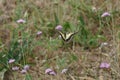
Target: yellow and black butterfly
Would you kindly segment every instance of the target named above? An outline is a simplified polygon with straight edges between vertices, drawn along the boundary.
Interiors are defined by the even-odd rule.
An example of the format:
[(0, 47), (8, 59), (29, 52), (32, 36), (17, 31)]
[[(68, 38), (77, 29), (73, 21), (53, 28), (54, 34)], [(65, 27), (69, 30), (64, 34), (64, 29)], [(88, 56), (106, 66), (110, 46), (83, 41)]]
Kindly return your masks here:
[(76, 33), (78, 33), (78, 31), (76, 32), (66, 33), (65, 34), (60, 31), (58, 31), (61, 36), (61, 37), (65, 42), (69, 42), (73, 37)]

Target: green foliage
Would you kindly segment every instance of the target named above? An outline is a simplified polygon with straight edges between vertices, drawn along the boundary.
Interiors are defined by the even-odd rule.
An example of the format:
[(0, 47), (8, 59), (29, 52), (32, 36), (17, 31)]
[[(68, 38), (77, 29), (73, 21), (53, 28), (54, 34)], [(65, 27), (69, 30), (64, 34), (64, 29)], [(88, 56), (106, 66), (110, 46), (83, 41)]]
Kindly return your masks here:
[(55, 12), (54, 14), (55, 26), (59, 25), (60, 24), (59, 19), (56, 14)]
[(26, 80), (33, 80), (31, 75), (30, 74), (26, 74), (25, 79)]
[[(10, 46), (8, 48), (4, 47), (4, 48), (0, 53), (0, 60), (1, 58), (0, 63), (0, 70), (3, 70), (5, 68), (6, 69), (10, 69), (12, 66), (20, 64), (20, 65), (24, 65), (27, 64), (27, 60), (26, 62), (27, 57), (31, 55), (32, 49), (33, 49), (31, 45), (32, 45), (32, 40), (33, 42), (32, 36), (31, 36), (28, 34), (24, 33), (24, 31), (22, 32), (21, 39), (19, 39), (18, 32), (17, 28), (16, 30), (13, 31), (13, 34), (10, 42)], [(14, 65), (11, 65), (7, 62), (11, 59), (15, 59), (15, 61)]]
[(73, 61), (77, 61), (78, 59), (78, 58), (75, 54), (71, 54), (71, 58)]
[(71, 27), (70, 22), (65, 22), (63, 26), (64, 26), (64, 31), (66, 31), (67, 32), (70, 28)]
[(67, 59), (65, 57), (60, 59), (59, 57), (57, 60), (57, 65), (61, 68), (63, 68), (67, 65), (66, 62)]

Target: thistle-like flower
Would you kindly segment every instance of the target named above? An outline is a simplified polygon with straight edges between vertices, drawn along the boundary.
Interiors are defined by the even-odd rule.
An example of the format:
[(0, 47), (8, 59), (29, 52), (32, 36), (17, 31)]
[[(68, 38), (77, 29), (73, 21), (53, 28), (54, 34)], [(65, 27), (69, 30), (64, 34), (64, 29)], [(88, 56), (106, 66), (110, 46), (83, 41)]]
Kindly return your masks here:
[(24, 68), (24, 70), (27, 70), (25, 71), (29, 70), (30, 66), (29, 65), (25, 65)]
[(11, 70), (15, 71), (19, 70), (19, 67), (16, 66), (11, 68), (13, 69)]
[(19, 71), (23, 74), (27, 73), (27, 71), (23, 69), (24, 70)]
[(37, 34), (37, 35), (41, 35), (42, 33), (42, 31), (38, 31)]
[(45, 74), (54, 75), (56, 75), (56, 73), (51, 69), (49, 68), (45, 70)]
[(105, 62), (103, 62), (100, 64), (100, 68), (110, 68), (110, 64)]
[(60, 29), (61, 31), (63, 27), (61, 25), (57, 25), (55, 28), (55, 29), (60, 31)]
[(20, 19), (15, 22), (19, 23), (25, 23), (27, 22), (23, 19)]
[(10, 64), (16, 61), (14, 60), (16, 59), (9, 59), (8, 63)]
[(105, 12), (100, 16), (103, 17), (109, 16), (112, 15), (108, 12)]

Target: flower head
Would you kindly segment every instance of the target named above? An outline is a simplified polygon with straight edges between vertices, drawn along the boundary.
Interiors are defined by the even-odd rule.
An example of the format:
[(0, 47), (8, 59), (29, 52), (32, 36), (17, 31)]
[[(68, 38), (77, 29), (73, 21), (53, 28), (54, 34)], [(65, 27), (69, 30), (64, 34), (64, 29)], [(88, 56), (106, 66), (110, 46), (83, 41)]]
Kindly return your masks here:
[(100, 68), (109, 68), (110, 66), (110, 64), (105, 62), (103, 62), (100, 64)]
[(56, 73), (51, 69), (49, 68), (45, 70), (45, 74), (54, 75), (56, 75)]
[(38, 31), (37, 34), (37, 35), (41, 35), (42, 33), (42, 31)]
[(109, 44), (107, 42), (103, 42), (102, 44), (101, 42), (101, 47), (106, 46)]
[(100, 16), (103, 17), (109, 16), (112, 15), (108, 12), (105, 12)]
[(107, 42), (103, 42), (105, 43), (103, 43), (101, 44), (105, 46), (109, 44)]
[(22, 69), (24, 70), (19, 71), (23, 74), (27, 73), (27, 70), (26, 70)]
[(19, 23), (25, 23), (26, 21), (22, 19), (20, 19), (15, 22)]
[(27, 70), (25, 71), (29, 70), (30, 66), (29, 65), (25, 65), (24, 68), (24, 70)]
[(57, 25), (55, 28), (55, 29), (60, 31), (60, 29), (61, 31), (63, 27), (61, 25)]
[(57, 74), (53, 71), (48, 73), (51, 75), (55, 75)]
[(62, 73), (62, 74), (67, 72), (69, 70), (67, 69), (63, 69), (61, 73)]
[(9, 59), (8, 63), (10, 64), (16, 61), (14, 60), (16, 59)]
[(48, 73), (53, 71), (53, 70), (49, 68), (45, 70), (45, 73), (48, 74)]
[(95, 6), (93, 6), (92, 9), (93, 12), (96, 12), (97, 10)]
[(19, 67), (16, 66), (11, 68), (13, 69), (11, 70), (15, 71), (19, 70)]

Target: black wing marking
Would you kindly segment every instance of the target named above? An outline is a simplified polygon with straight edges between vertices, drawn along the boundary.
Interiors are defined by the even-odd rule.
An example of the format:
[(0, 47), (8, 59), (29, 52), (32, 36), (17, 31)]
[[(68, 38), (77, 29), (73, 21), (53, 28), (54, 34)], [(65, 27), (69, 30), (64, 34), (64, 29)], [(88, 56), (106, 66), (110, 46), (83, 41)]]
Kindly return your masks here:
[(60, 31), (58, 31), (64, 41), (66, 41), (66, 35)]
[(66, 34), (66, 40), (65, 41), (67, 42), (71, 40), (76, 33), (77, 32), (73, 33)]

